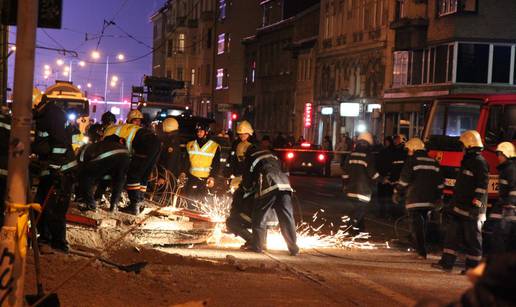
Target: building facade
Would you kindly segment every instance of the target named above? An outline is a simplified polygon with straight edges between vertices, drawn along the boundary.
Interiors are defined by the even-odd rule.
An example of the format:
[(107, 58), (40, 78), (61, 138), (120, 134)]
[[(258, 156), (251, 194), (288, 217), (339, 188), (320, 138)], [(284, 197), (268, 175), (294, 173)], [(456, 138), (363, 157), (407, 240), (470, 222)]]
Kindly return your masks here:
[(259, 132), (270, 135), (281, 132), (297, 138), (301, 136), (307, 137), (311, 135), (311, 118), (305, 117), (305, 106), (313, 102), (313, 68), (315, 61), (315, 53), (314, 49), (318, 33), (319, 1), (306, 1), (302, 4), (291, 5), (295, 2), (275, 0), (275, 1), (261, 1), (262, 23), (253, 36), (244, 39), (245, 51), (244, 92), (244, 116), (252, 121)]
[(404, 133), (410, 137), (420, 135), (429, 106), (435, 97), (460, 93), (481, 93), (516, 92), (516, 71), (515, 66), (516, 28), (513, 23), (516, 16), (516, 2), (508, 0), (494, 1), (470, 0), (461, 1), (449, 0), (407, 1), (396, 1), (395, 17), (390, 27), (395, 31), (395, 45), (391, 56), (393, 60), (393, 68), (387, 72), (384, 109), (384, 124), (386, 134)]
[(194, 115), (207, 116), (213, 111), (213, 90), (213, 65), (215, 44), (216, 0), (201, 0), (197, 1), (179, 0), (170, 0), (157, 12), (151, 18), (154, 28), (154, 34), (153, 75), (181, 81), (185, 81), (185, 88), (176, 92), (173, 103), (191, 109)]
[[(332, 136), (334, 145), (339, 135), (346, 133), (352, 136), (367, 130), (378, 136), (381, 129), (381, 120), (379, 111), (385, 82), (385, 73), (390, 65), (390, 50), (393, 44), (392, 31), (389, 26), (395, 1), (379, 0), (322, 0), (321, 4), (320, 23), (317, 60), (316, 65), (315, 102), (318, 112), (318, 134), (317, 139), (320, 143), (325, 134)], [(327, 110), (324, 114), (320, 111)]]

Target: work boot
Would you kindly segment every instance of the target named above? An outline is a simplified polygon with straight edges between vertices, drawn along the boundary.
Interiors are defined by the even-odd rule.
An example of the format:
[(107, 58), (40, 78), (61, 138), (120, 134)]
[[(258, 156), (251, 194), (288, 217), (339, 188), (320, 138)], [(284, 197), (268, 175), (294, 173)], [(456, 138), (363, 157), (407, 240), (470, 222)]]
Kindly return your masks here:
[(289, 248), (289, 252), (290, 256), (297, 256), (299, 253), (299, 247), (296, 246), (292, 248)]
[(111, 204), (109, 210), (109, 212), (114, 213), (118, 212), (118, 208), (117, 204)]
[(432, 267), (440, 270), (444, 272), (451, 273), (453, 268), (453, 267), (446, 266), (441, 263), (443, 262), (440, 262), (436, 263), (432, 263), (431, 266)]
[(79, 206), (79, 210), (83, 212), (89, 211), (93, 211), (94, 213), (96, 210), (96, 205), (94, 204), (83, 204)]
[(68, 243), (66, 242), (52, 242), (51, 245), (52, 249), (53, 249), (59, 252), (66, 253), (64, 254), (68, 253), (69, 249)]
[(140, 203), (138, 202), (131, 202), (127, 207), (119, 209), (121, 210), (122, 212), (133, 215), (139, 215), (140, 213)]

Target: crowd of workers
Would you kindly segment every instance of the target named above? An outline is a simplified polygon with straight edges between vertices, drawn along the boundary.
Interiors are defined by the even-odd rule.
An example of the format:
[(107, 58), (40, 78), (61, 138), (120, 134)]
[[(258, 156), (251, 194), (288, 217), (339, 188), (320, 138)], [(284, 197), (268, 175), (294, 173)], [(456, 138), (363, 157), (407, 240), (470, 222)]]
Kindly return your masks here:
[[(35, 128), (32, 149), (33, 159), (31, 175), (38, 184), (35, 200), (45, 206), (38, 226), (40, 242), (58, 250), (68, 251), (65, 216), (75, 189), (76, 199), (82, 210), (96, 210), (98, 201), (109, 187), (111, 194), (109, 211), (117, 211), (124, 185), (129, 198), (129, 205), (119, 209), (129, 214), (139, 215), (142, 207), (149, 177), (156, 164), (173, 173), (185, 187), (184, 192), (189, 200), (200, 201), (216, 183), (215, 179), (221, 168), (221, 146), (211, 138), (209, 125), (201, 122), (195, 126), (195, 135), (186, 143), (178, 133), (179, 123), (175, 118), (166, 118), (157, 130), (142, 126), (143, 114), (136, 109), (130, 112), (125, 123), (116, 123), (116, 117), (108, 111), (104, 114), (100, 123), (89, 125), (88, 132), (89, 142), (81, 146), (74, 146), (76, 129), (62, 108), (46, 100), (44, 96), (34, 107)], [(427, 250), (425, 236), (429, 213), (442, 205), (443, 176), (438, 162), (428, 156), (424, 143), (418, 138), (407, 140), (401, 135), (397, 136), (374, 157), (373, 153), (374, 137), (368, 132), (359, 135), (351, 142), (345, 139), (344, 143), (351, 151), (342, 162), (344, 195), (353, 211), (351, 215), (352, 233), (364, 231), (364, 216), (377, 184), (381, 215), (393, 207), (384, 205), (390, 202), (402, 203), (410, 216), (415, 245), (419, 257), (426, 258)], [(481, 261), (484, 252), (497, 253), (516, 249), (516, 173), (514, 144), (507, 142), (500, 143), (496, 150), (499, 161), (499, 199), (487, 210), (488, 165), (482, 156), (483, 144), (478, 132), (471, 130), (463, 133), (460, 138), (465, 153), (456, 181), (452, 201), (445, 207), (447, 223), (442, 259), (433, 266), (450, 272), (461, 249), (466, 253), (466, 269), (475, 267)], [(291, 256), (298, 254), (292, 200), (293, 190), (272, 145), (282, 140), (279, 135), (272, 143), (268, 137), (258, 143), (253, 140), (254, 130), (248, 121), (238, 122), (236, 130), (239, 139), (233, 144), (229, 159), (230, 175), (235, 189), (230, 214), (227, 220), (228, 230), (242, 237), (246, 242), (242, 248), (258, 252), (265, 250), (268, 214), (274, 210)], [(0, 196), (5, 197), (10, 117), (7, 111), (0, 114), (0, 136), (3, 141), (0, 147)], [(327, 139), (326, 149), (331, 151), (331, 142)], [(481, 228), (483, 224), (486, 236), (483, 241)], [(163, 175), (156, 184), (163, 184)]]

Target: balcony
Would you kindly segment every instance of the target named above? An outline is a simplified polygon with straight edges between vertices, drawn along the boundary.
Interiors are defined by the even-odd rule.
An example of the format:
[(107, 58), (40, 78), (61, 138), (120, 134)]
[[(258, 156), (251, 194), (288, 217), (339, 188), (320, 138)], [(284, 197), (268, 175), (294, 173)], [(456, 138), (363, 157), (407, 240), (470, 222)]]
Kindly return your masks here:
[(427, 34), (428, 20), (423, 18), (403, 18), (398, 20), (391, 23), (390, 26), (391, 29), (395, 30), (395, 49), (398, 50), (419, 49), (426, 46), (427, 40)]

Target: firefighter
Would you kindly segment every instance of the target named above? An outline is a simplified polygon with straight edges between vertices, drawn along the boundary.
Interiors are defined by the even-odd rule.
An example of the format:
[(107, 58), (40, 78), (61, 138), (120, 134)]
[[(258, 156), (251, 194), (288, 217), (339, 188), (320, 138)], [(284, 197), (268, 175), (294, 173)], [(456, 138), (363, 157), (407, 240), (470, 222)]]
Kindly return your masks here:
[(127, 174), (126, 188), (128, 192), (130, 203), (128, 207), (121, 209), (121, 211), (134, 215), (138, 215), (143, 204), (144, 196), (147, 188), (148, 178), (159, 156), (161, 145), (159, 138), (150, 130), (134, 124), (123, 124), (121, 125), (112, 125), (105, 130), (104, 137), (112, 135), (116, 135), (124, 140), (131, 156), (131, 160)]
[[(181, 147), (182, 142), (180, 136), (178, 132), (179, 126), (178, 121), (174, 118), (170, 117), (165, 119), (162, 124), (162, 130), (163, 134), (161, 136), (162, 150), (160, 155), (159, 164), (160, 166), (169, 171), (177, 178), (180, 174), (181, 170), (181, 165), (183, 157), (183, 153)], [(161, 176), (163, 181), (164, 176)]]
[(82, 148), (78, 156), (79, 166), (79, 189), (82, 198), (85, 204), (83, 210), (96, 210), (96, 204), (94, 196), (95, 185), (103, 178), (108, 175), (111, 180), (111, 189), (110, 212), (116, 211), (121, 195), (130, 161), (129, 152), (124, 144), (124, 141), (116, 135), (111, 135), (96, 143), (89, 144)]
[(66, 238), (66, 221), (65, 216), (68, 209), (71, 197), (73, 177), (72, 172), (77, 165), (72, 147), (71, 135), (66, 132), (65, 128), (68, 119), (64, 110), (53, 102), (48, 101), (47, 97), (43, 95), (42, 99), (34, 108), (34, 116), (36, 124), (36, 138), (32, 147), (33, 153), (37, 154), (40, 164), (45, 164), (49, 167), (42, 170), (36, 197), (37, 201), (45, 206), (40, 223), (40, 243), (50, 243), (52, 248), (64, 252), (68, 252), (68, 246)]
[(142, 126), (142, 121), (144, 118), (143, 114), (139, 110), (135, 109), (129, 112), (127, 118), (126, 123), (131, 124), (137, 125), (138, 126)]
[(251, 228), (252, 198), (250, 195), (246, 195), (240, 185), (245, 168), (245, 158), (247, 150), (254, 145), (249, 141), (253, 135), (254, 131), (250, 123), (244, 120), (244, 121), (238, 123), (236, 129), (239, 139), (239, 141), (234, 144), (230, 157), (231, 183), (231, 188), (234, 192), (231, 206), (230, 215), (226, 221), (226, 225), (229, 231), (243, 238), (246, 242), (245, 247), (250, 244), (252, 236), (248, 229)]
[(375, 167), (375, 161), (371, 151), (371, 147), (373, 143), (372, 135), (365, 131), (358, 136), (355, 149), (346, 159), (343, 169), (343, 173), (342, 177), (345, 195), (347, 202), (351, 205), (352, 209), (351, 219), (352, 233), (365, 230), (363, 221), (367, 207), (371, 200), (373, 192), (373, 186), (380, 176)]
[[(402, 134), (398, 134), (393, 139), (393, 147), (391, 159), (391, 164), (388, 176), (388, 184), (395, 185), (398, 181), (400, 177), (401, 171), (404, 165), (407, 155), (405, 148), (406, 137)], [(402, 215), (403, 209), (396, 205), (391, 202), (390, 205), (392, 206), (391, 213), (396, 217)]]
[(452, 201), (450, 209), (450, 214), (445, 237), (443, 252), (441, 259), (438, 263), (431, 264), (432, 266), (447, 272), (451, 272), (458, 254), (460, 246), (462, 246), (466, 255), (465, 265), (466, 269), (463, 272), (478, 265), (482, 257), (482, 240), (481, 227), (485, 217), (487, 199), (488, 171), (488, 164), (481, 154), (483, 147), (482, 141), (478, 132), (474, 130), (470, 130), (465, 132), (461, 135), (459, 140), (463, 144), (465, 153), (457, 177)]
[(405, 206), (410, 216), (412, 228), (412, 234), (415, 239), (418, 257), (426, 259), (427, 255), (425, 235), (428, 215), (435, 205), (441, 199), (442, 191), (444, 187), (443, 180), (438, 162), (434, 159), (429, 157), (426, 152), (424, 143), (419, 138), (413, 138), (404, 144), (408, 151), (408, 156), (401, 173), (400, 178), (395, 189), (395, 195), (399, 195), (405, 194)]
[(112, 113), (109, 111), (106, 112), (101, 115), (101, 122), (90, 125), (89, 129), (88, 130), (88, 136), (92, 143), (98, 142), (102, 139), (103, 133), (106, 128), (116, 123), (116, 116)]
[[(215, 183), (214, 177), (218, 174), (220, 162), (220, 154), (221, 150), (219, 144), (209, 138), (209, 125), (202, 123), (197, 123), (195, 127), (196, 135), (196, 139), (187, 143), (186, 148), (189, 159), (185, 159), (186, 164), (183, 168), (184, 170), (188, 170), (188, 178), (185, 191), (189, 198), (197, 201), (205, 197), (209, 189), (214, 187)], [(184, 178), (186, 176), (183, 172), (180, 177)]]
[(498, 168), (499, 174), (499, 196), (498, 200), (490, 211), (488, 219), (491, 223), (493, 234), (489, 237), (490, 245), (489, 253), (501, 253), (511, 251), (516, 251), (516, 166), (514, 159), (516, 155), (514, 145), (509, 142), (503, 142), (498, 145), (496, 150), (499, 162)]
[(287, 175), (281, 170), (281, 166), (277, 157), (270, 150), (261, 150), (254, 146), (248, 149), (246, 155), (246, 170), (243, 176), (242, 183), (242, 187), (246, 193), (253, 193), (255, 197), (252, 214), (252, 240), (246, 249), (257, 252), (262, 252), (266, 247), (267, 222), (266, 217), (267, 212), (273, 209), (278, 217), (281, 233), (288, 247), (290, 255), (294, 256), (299, 253), (299, 249), (296, 243), (296, 234), (295, 223), (291, 198), (293, 190), (289, 182)]
[(9, 141), (11, 129), (11, 115), (7, 112), (0, 112), (0, 176), (0, 227), (3, 225), (4, 219), (5, 204), (6, 190), (8, 170), (8, 161)]

